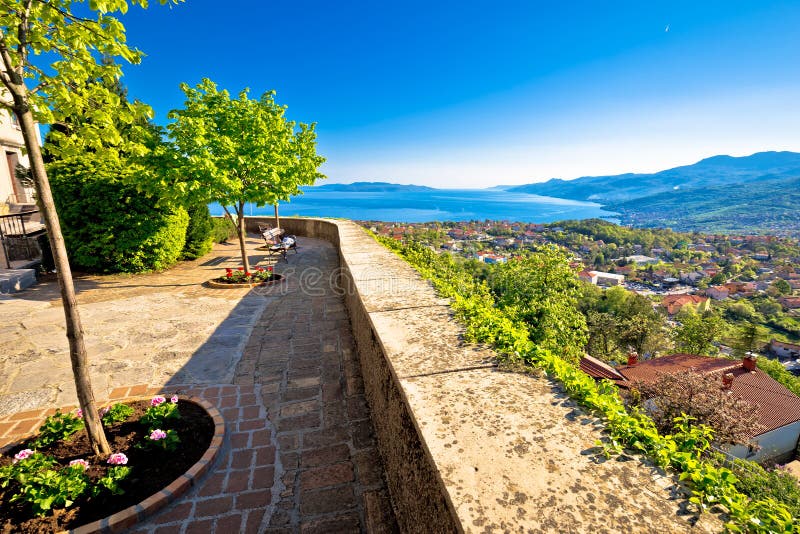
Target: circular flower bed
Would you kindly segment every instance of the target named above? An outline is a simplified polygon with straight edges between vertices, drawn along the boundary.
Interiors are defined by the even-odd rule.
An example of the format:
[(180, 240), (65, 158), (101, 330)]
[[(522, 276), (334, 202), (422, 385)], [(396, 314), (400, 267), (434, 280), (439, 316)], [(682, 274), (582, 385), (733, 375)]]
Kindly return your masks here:
[(253, 287), (264, 285), (280, 281), (283, 277), (273, 272), (273, 267), (270, 266), (265, 268), (259, 266), (254, 268), (252, 272), (247, 272), (241, 267), (235, 270), (228, 268), (225, 271), (225, 275), (211, 280), (206, 283), (207, 287), (218, 288), (230, 288)]
[(158, 396), (151, 399), (103, 407), (100, 412), (112, 453), (103, 457), (92, 455), (80, 412), (64, 413), (57, 411), (44, 422), (36, 436), (13, 447), (0, 457), (0, 532), (50, 532), (71, 529), (87, 524), (138, 504), (172, 483), (200, 460), (208, 450), (215, 432), (215, 423), (205, 408), (194, 402), (173, 396), (169, 399)]

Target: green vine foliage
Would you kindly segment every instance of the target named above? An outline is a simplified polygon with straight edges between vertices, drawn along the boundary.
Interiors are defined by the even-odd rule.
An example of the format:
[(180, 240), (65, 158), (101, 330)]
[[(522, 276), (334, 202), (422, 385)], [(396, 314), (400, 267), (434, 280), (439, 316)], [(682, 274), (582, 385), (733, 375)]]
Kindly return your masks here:
[(729, 532), (789, 533), (800, 527), (800, 520), (793, 518), (786, 505), (770, 497), (752, 498), (736, 488), (738, 480), (733, 471), (713, 461), (709, 449), (712, 439), (712, 431), (687, 416), (677, 418), (674, 434), (661, 436), (652, 420), (640, 410), (626, 408), (613, 383), (606, 381), (597, 382), (571, 363), (550, 351), (534, 344), (524, 323), (498, 305), (484, 282), (478, 282), (447, 254), (439, 254), (417, 243), (401, 243), (393, 239), (375, 236), (378, 241), (407, 261), (444, 296), (449, 298), (457, 319), (464, 324), (468, 340), (492, 345), (501, 359), (537, 367), (561, 383), (568, 394), (585, 408), (604, 422), (608, 442), (598, 443), (609, 456), (626, 450), (643, 454), (662, 467), (675, 470), (692, 491), (690, 501), (701, 510), (724, 511), (729, 519), (725, 526)]

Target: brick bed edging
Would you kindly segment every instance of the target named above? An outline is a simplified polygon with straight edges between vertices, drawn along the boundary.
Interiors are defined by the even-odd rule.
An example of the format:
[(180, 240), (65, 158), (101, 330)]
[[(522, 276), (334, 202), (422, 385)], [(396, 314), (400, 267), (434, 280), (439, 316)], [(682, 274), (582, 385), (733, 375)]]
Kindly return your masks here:
[(213, 279), (207, 281), (202, 284), (205, 287), (213, 289), (249, 289), (257, 287), (276, 285), (282, 283), (286, 279), (284, 275), (274, 274), (275, 279), (256, 283), (233, 283), (217, 282)]
[[(62, 531), (57, 534), (77, 534), (116, 533), (128, 529), (159, 511), (182, 495), (205, 475), (216, 459), (222, 447), (225, 434), (225, 422), (219, 410), (206, 400), (195, 396), (178, 395), (179, 399), (193, 403), (203, 408), (211, 418), (214, 424), (214, 433), (206, 451), (197, 462), (184, 473), (163, 489), (135, 505), (129, 507), (106, 517), (68, 531)], [(112, 399), (116, 402), (133, 402), (150, 399), (152, 396), (136, 396), (120, 399)], [(36, 432), (15, 439), (18, 443), (33, 436)], [(70, 411), (74, 407), (64, 407), (61, 411)], [(8, 449), (12, 444), (4, 446), (3, 450)]]
[[(208, 448), (201, 458), (184, 473), (165, 488), (136, 504), (107, 517), (69, 531), (74, 534), (116, 533), (132, 527), (159, 511), (182, 495), (207, 473), (217, 457), (222, 446), (225, 433), (225, 425), (224, 420), (219, 410), (207, 401), (195, 396), (187, 397), (178, 394), (178, 398), (194, 403), (204, 409), (214, 422), (214, 433)], [(124, 398), (125, 402), (144, 400), (150, 397)]]

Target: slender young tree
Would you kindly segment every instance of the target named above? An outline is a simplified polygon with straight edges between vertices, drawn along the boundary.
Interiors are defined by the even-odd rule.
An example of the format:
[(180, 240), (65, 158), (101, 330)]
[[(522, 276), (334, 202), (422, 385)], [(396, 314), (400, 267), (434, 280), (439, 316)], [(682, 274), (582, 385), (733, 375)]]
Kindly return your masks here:
[[(325, 177), (317, 170), (325, 159), (316, 154), (316, 139), (315, 124), (296, 123), (285, 118), (285, 108), (274, 101), (274, 91), (266, 92), (257, 100), (248, 98), (248, 90), (241, 91), (237, 99), (232, 99), (226, 90), (219, 91), (211, 80), (204, 79), (194, 88), (182, 83), (181, 87), (187, 97), (184, 109), (171, 111), (169, 117), (175, 121), (167, 127), (181, 157), (185, 158), (178, 180), (186, 180), (182, 185), (183, 189), (199, 195), (206, 195), (206, 200), (218, 202), (235, 222), (239, 239), (243, 268), (249, 272), (249, 264), (245, 243), (246, 232), (244, 210), (247, 203), (252, 202), (258, 206), (275, 205), (276, 224), (279, 224), (277, 204), (301, 193), (300, 186), (313, 184), (316, 180)], [(235, 218), (231, 216), (230, 209), (235, 212)]]
[[(114, 118), (130, 121), (144, 109), (130, 105), (121, 105), (118, 96), (101, 84), (92, 84), (91, 80), (120, 78), (121, 72), (119, 65), (101, 58), (120, 58), (136, 64), (141, 53), (126, 46), (124, 26), (112, 15), (117, 12), (125, 12), (130, 4), (146, 7), (148, 0), (89, 0), (87, 9), (83, 0), (0, 0), (0, 81), (5, 91), (2, 105), (17, 117), (22, 131), (40, 206), (47, 229), (57, 273), (65, 317), (70, 356), (78, 398), (91, 446), (95, 454), (108, 454), (110, 450), (96, 407), (88, 370), (88, 360), (70, 267), (42, 156), (36, 122), (53, 124), (62, 121), (77, 109), (96, 108), (93, 119), (72, 133), (77, 141), (70, 145), (77, 151), (100, 145), (102, 140), (113, 145), (119, 138)], [(176, 0), (159, 0), (162, 4)], [(85, 15), (75, 15), (76, 9)]]

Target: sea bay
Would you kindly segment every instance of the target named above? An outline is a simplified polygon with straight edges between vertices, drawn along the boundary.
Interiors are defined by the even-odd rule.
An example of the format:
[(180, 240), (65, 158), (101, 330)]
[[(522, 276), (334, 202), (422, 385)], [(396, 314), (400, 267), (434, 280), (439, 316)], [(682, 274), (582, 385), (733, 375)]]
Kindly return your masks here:
[[(603, 210), (601, 204), (492, 189), (440, 189), (420, 191), (338, 191), (310, 188), (305, 193), (280, 204), (280, 213), (285, 216), (326, 217), (397, 222), (459, 221), (488, 219), (543, 223), (572, 219), (603, 218), (618, 223), (615, 213)], [(273, 206), (258, 207), (249, 204), (245, 209), (246, 215), (273, 215)], [(211, 215), (222, 215), (225, 211), (217, 204), (211, 204)]]

